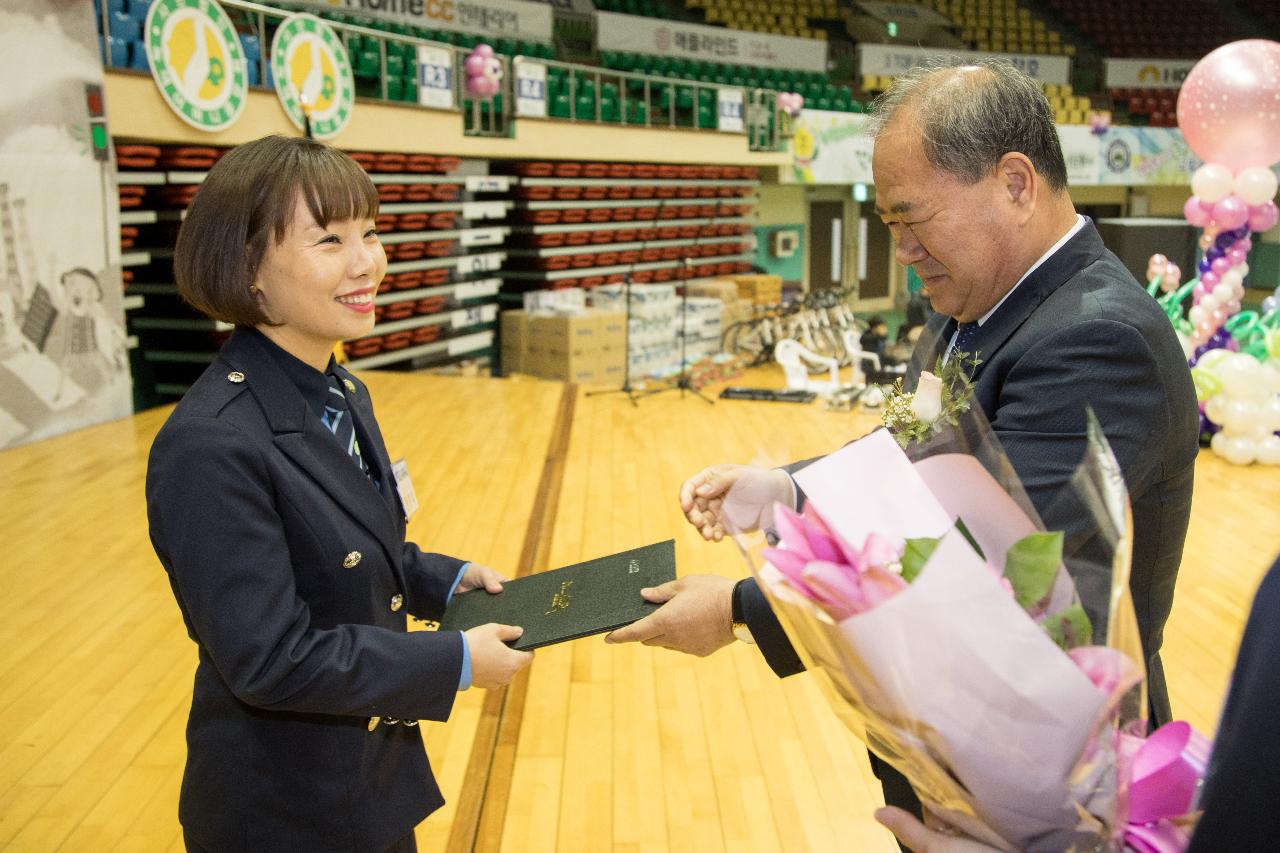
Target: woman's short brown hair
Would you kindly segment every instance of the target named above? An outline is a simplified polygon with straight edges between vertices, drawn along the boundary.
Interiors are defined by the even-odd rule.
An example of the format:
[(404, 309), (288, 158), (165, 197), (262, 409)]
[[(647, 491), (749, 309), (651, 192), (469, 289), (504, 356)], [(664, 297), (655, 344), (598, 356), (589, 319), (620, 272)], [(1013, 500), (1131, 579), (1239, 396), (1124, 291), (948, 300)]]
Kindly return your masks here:
[(314, 140), (273, 135), (233, 148), (213, 166), (190, 205), (178, 236), (174, 260), (175, 279), (180, 294), (197, 309), (217, 320), (241, 326), (255, 326), (271, 322), (250, 290), (271, 238), (278, 245), (290, 226), (300, 196), (317, 223), (324, 227), (333, 221), (370, 219), (378, 214), (378, 192), (363, 169), (343, 152)]

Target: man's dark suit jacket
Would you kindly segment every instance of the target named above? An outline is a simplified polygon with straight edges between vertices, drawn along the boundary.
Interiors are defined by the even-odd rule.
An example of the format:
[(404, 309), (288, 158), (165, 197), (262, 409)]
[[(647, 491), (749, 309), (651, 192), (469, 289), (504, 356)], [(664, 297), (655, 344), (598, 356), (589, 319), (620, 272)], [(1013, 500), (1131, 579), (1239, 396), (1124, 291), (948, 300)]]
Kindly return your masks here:
[[(1198, 407), (1186, 359), (1169, 320), (1113, 253), (1107, 250), (1091, 221), (1029, 275), (977, 332), (973, 346), (983, 361), (975, 370), (975, 396), (1047, 528), (1067, 531), (1067, 555), (1087, 556), (1098, 544), (1082, 531), (1079, 506), (1061, 496), (1085, 450), (1086, 406), (1092, 406), (1121, 466), (1132, 504), (1134, 539), (1130, 585), (1145, 654), (1153, 723), (1170, 720), (1167, 691), (1158, 654), (1170, 609), (1190, 514), (1194, 462), (1198, 449)], [(771, 667), (782, 677), (802, 670), (802, 665), (754, 581), (747, 581), (740, 592), (744, 618)], [(934, 314), (916, 356), (914, 369), (933, 364), (955, 331), (955, 320)], [(1100, 584), (1079, 583), (1083, 603), (1093, 615), (1107, 612)]]
[(405, 521), (366, 387), (340, 367), (361, 432), (357, 435), (379, 487), (347, 456), (254, 331), (237, 330), (162, 427), (151, 449), (146, 488), (151, 537), (198, 652), (179, 817), (189, 838), (215, 851), (373, 851), (387, 848), (443, 803), (416, 727), (382, 723), (369, 729), (370, 717), (445, 720), (458, 690), (463, 654), (459, 633), (406, 632), (406, 613), (438, 620), (463, 561), (422, 551), (405, 540)]

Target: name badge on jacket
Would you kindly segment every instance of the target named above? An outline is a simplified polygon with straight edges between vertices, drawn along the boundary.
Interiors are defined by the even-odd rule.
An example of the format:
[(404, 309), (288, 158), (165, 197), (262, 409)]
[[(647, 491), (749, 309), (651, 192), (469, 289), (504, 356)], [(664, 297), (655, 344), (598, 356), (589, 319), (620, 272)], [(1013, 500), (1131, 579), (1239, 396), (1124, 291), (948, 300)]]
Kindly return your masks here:
[(402, 458), (392, 463), (392, 472), (406, 521), (410, 519), (417, 510), (419, 505), (409, 472), (406, 460)]

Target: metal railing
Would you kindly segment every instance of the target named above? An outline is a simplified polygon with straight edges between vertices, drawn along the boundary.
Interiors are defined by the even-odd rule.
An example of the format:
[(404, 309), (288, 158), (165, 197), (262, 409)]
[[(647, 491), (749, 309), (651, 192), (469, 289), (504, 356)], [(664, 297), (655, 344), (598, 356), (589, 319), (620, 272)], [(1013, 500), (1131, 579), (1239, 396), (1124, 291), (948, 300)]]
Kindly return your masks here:
[[(534, 57), (509, 57), (495, 54), (504, 71), (499, 95), (491, 98), (470, 98), (465, 91), (464, 63), (471, 49), (335, 20), (325, 20), (341, 37), (355, 70), (357, 60), (350, 47), (354, 40), (374, 39), (378, 44), (378, 95), (362, 94), (360, 99), (462, 113), (465, 135), (506, 137), (513, 136), (516, 113), (516, 61), (538, 63), (565, 76), (569, 100), (569, 115), (553, 115), (553, 99), (547, 89), (547, 117), (637, 127), (679, 128), (717, 132), (719, 128), (719, 90), (734, 89), (743, 92), (744, 129), (751, 151), (778, 151), (784, 145), (786, 116), (777, 109), (777, 92), (766, 89), (749, 89), (674, 77), (656, 76)], [(388, 44), (410, 45), (416, 58), (419, 46), (448, 52), (451, 106), (433, 105), (389, 97)], [(251, 30), (258, 40), (258, 88), (267, 88), (270, 75), (269, 45), (276, 26), (295, 12), (244, 0), (218, 0), (240, 27)], [(118, 68), (111, 60), (109, 3), (100, 4), (105, 65)], [(611, 85), (617, 89), (617, 118), (605, 117), (604, 85)], [(578, 93), (592, 92), (593, 108), (586, 114), (579, 114)], [(425, 81), (424, 66), (415, 59), (416, 83), (420, 93)], [(700, 121), (699, 106), (710, 108), (710, 122)]]

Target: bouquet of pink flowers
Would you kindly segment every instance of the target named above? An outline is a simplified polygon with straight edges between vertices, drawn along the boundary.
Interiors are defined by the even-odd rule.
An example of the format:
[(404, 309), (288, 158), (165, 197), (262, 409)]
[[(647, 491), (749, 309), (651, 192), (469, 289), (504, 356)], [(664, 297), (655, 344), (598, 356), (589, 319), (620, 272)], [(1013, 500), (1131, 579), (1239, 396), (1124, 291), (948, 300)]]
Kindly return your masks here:
[(970, 447), (956, 441), (959, 430), (916, 430), (915, 461), (882, 429), (802, 469), (794, 477), (807, 499), (802, 513), (775, 507), (776, 547), (765, 548), (751, 567), (800, 655), (821, 682), (840, 716), (869, 747), (909, 778), (927, 808), (969, 835), (1001, 849), (1027, 851), (1145, 850), (1166, 853), (1184, 849), (1198, 781), (1203, 774), (1209, 743), (1184, 723), (1171, 724), (1146, 738), (1143, 659), (1128, 594), (1128, 522), (1123, 480), (1098, 428), (1077, 478), (1087, 480), (1101, 530), (1115, 533), (1111, 594), (1103, 613), (1087, 614), (1063, 560), (1063, 535), (1041, 530), (983, 420), (983, 453), (1004, 462), (994, 478)]

